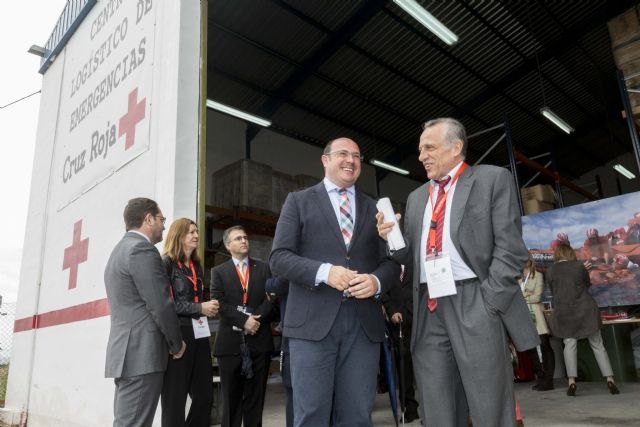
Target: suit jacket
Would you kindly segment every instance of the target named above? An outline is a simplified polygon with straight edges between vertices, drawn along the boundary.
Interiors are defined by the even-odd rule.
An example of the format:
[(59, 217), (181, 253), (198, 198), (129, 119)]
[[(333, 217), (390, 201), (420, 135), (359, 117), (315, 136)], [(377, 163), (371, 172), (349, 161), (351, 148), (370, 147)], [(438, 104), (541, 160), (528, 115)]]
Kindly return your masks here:
[[(386, 245), (377, 233), (375, 215), (376, 211), (375, 202), (360, 191), (356, 191), (356, 220), (350, 247), (346, 249), (337, 218), (323, 182), (301, 191), (290, 193), (285, 201), (277, 224), (270, 261), (274, 274), (288, 279), (290, 283), (283, 333), (287, 337), (320, 341), (327, 335), (336, 317), (342, 301), (342, 293), (325, 284), (315, 285), (315, 278), (318, 270), (323, 263), (346, 267), (359, 272), (374, 274), (380, 281), (383, 294), (396, 281), (400, 273), (399, 265), (386, 256)], [(384, 336), (384, 325), (379, 304), (375, 298), (355, 300), (360, 323), (370, 340), (381, 343)]]
[[(452, 242), (465, 262), (477, 276), (480, 281), (481, 292), (488, 309), (498, 312), (516, 348), (521, 351), (534, 347), (540, 342), (517, 281), (528, 254), (522, 238), (520, 213), (512, 177), (507, 169), (485, 165), (466, 168), (457, 180), (452, 199), (449, 229)], [(408, 245), (393, 256), (414, 266), (413, 283), (413, 312), (412, 349), (420, 332), (426, 308), (420, 308), (419, 285), (421, 264), (424, 258), (420, 252), (423, 222), (428, 199), (430, 182), (427, 182), (410, 194), (407, 202), (405, 224), (405, 239)]]
[[(234, 264), (231, 259), (211, 269), (211, 297), (218, 300), (220, 305), (219, 313), (220, 323), (214, 346), (214, 356), (222, 356), (239, 355), (243, 332), (233, 330), (233, 325), (242, 330), (248, 315), (238, 311), (237, 307), (243, 305), (243, 289)], [(247, 295), (247, 309), (251, 314), (260, 315), (260, 327), (255, 335), (246, 335), (245, 338), (250, 350), (260, 352), (268, 352), (273, 350), (273, 344), (270, 325), (273, 315), (273, 305), (266, 299), (265, 282), (271, 275), (268, 265), (264, 262), (249, 258), (249, 279)]]
[(127, 232), (113, 250), (107, 264), (104, 275), (107, 296), (111, 313), (111, 327), (107, 347), (105, 377), (120, 378), (165, 371), (170, 353), (176, 353), (181, 349), (182, 339), (179, 323), (174, 306), (169, 293), (169, 282), (158, 251), (154, 245), (137, 233)]

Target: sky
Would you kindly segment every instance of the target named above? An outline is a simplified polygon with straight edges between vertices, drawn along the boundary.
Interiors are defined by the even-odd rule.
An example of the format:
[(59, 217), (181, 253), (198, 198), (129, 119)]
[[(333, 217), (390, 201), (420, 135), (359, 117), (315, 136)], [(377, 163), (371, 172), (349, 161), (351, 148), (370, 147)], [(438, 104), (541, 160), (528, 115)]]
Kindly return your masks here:
[[(0, 293), (4, 302), (16, 301), (29, 198), (31, 177), (40, 98), (38, 94), (13, 105), (0, 109), (0, 130), (2, 134), (2, 154), (0, 158)], [(40, 58), (26, 52), (32, 44), (44, 46), (57, 20), (65, 6), (67, 0), (14, 0), (4, 1), (0, 7), (0, 51), (3, 57), (0, 69), (0, 107), (39, 90), (42, 84), (42, 76), (38, 73)]]

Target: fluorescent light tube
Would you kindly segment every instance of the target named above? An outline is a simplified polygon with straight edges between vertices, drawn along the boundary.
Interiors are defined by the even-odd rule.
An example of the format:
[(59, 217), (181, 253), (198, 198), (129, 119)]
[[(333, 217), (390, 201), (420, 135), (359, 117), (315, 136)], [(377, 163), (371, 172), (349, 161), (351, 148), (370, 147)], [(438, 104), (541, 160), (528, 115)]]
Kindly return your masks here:
[(248, 113), (223, 104), (217, 102), (209, 99), (207, 99), (206, 103), (207, 107), (245, 120), (262, 126), (267, 127), (271, 126), (271, 121), (265, 119)]
[(553, 123), (562, 130), (568, 134), (572, 133), (575, 129), (572, 127), (554, 113), (547, 107), (544, 107), (540, 109), (541, 114)]
[(389, 164), (375, 159), (374, 159), (370, 161), (372, 165), (392, 171), (402, 175), (409, 175), (409, 171)]
[(454, 45), (458, 40), (457, 35), (450, 30), (443, 24), (421, 6), (414, 0), (393, 0), (397, 5), (419, 22), (448, 45)]
[(631, 172), (630, 171), (620, 164), (615, 164), (613, 167), (616, 171), (628, 179), (633, 179), (637, 177)]

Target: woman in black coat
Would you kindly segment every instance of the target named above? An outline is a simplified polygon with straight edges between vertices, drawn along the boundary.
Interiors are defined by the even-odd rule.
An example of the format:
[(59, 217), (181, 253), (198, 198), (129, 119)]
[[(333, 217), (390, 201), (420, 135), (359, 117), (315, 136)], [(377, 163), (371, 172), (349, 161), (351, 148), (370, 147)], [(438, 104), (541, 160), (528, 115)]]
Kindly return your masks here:
[(613, 373), (608, 355), (603, 343), (600, 330), (601, 326), (601, 320), (598, 306), (588, 290), (591, 285), (588, 273), (583, 263), (576, 259), (575, 251), (568, 245), (560, 244), (554, 254), (554, 263), (547, 271), (546, 279), (553, 296), (554, 310), (550, 321), (553, 335), (563, 339), (564, 347), (564, 359), (567, 371), (568, 383), (567, 396), (575, 396), (577, 387), (575, 381), (577, 374), (577, 339), (587, 338), (592, 349), (602, 375), (606, 377), (609, 390), (612, 395), (620, 393), (614, 382)]
[[(208, 318), (218, 314), (219, 304), (216, 300), (204, 301), (202, 271), (197, 251), (199, 236), (198, 227), (194, 221), (182, 217), (171, 224), (164, 246), (163, 262), (170, 279), (171, 291), (180, 323), (183, 339), (186, 344), (186, 349), (182, 358), (177, 360), (170, 359), (165, 374), (161, 398), (163, 427), (210, 427), (210, 413), (213, 395), (211, 350), (208, 337), (195, 338), (195, 330), (201, 330)], [(185, 406), (188, 394), (192, 401), (189, 413), (185, 422)]]

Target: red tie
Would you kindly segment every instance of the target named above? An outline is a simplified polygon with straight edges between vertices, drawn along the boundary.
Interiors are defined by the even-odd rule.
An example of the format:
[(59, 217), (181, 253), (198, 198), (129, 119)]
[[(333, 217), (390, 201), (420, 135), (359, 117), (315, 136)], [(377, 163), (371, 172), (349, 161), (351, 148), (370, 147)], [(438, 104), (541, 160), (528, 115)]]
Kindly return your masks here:
[[(436, 220), (436, 250), (439, 254), (442, 250), (442, 240), (444, 228), (444, 221), (446, 209), (446, 198), (441, 209), (438, 213)], [(437, 199), (431, 203), (434, 203), (442, 197), (446, 197), (445, 192), (445, 188), (451, 179), (451, 177), (447, 175), (442, 179), (436, 181), (438, 185), (438, 192)], [(429, 298), (427, 304), (428, 310), (433, 313), (436, 309), (438, 304), (436, 299)], [(429, 249), (427, 243), (427, 252)]]

